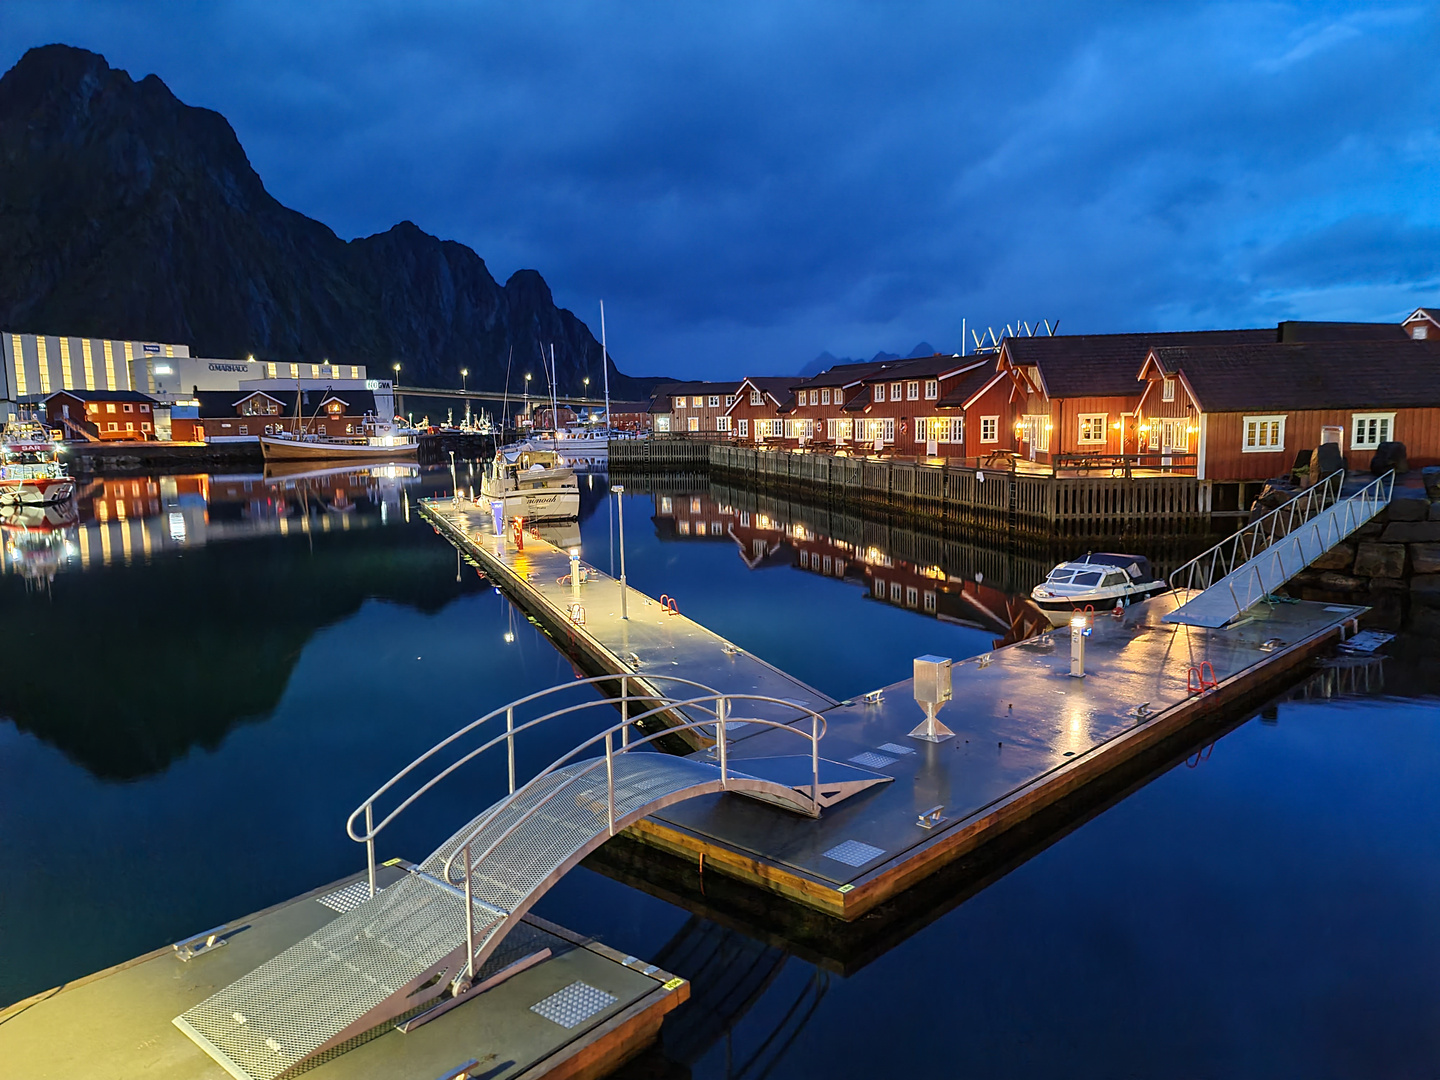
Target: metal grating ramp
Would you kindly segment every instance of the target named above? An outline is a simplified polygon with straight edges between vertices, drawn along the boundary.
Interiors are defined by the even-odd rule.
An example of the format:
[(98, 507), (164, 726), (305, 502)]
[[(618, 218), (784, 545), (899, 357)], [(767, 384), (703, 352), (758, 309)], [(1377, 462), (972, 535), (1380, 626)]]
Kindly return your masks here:
[[(570, 765), (525, 786), (469, 822), (411, 873), (177, 1018), (175, 1024), (239, 1080), (277, 1080), (316, 1055), (435, 1001), (463, 964), (466, 942), (462, 857), (453, 866), (451, 888), (440, 882), (446, 860), (470, 841), (477, 968), (484, 963), (532, 903), (565, 872), (610, 836), (605, 760), (590, 759)], [(618, 754), (613, 761), (615, 828), (652, 810), (700, 794), (722, 790), (720, 769), (712, 763), (655, 753)], [(802, 809), (810, 803), (785, 786), (730, 770), (730, 789), (765, 793)]]
[[(1394, 475), (1386, 475), (1355, 494), (1325, 507), (1194, 595), (1162, 619), (1166, 622), (1210, 628), (1222, 628), (1279, 588), (1369, 520), (1389, 503)], [(1216, 551), (1232, 543), (1228, 540), (1210, 551)], [(1191, 561), (1199, 564), (1209, 553)]]

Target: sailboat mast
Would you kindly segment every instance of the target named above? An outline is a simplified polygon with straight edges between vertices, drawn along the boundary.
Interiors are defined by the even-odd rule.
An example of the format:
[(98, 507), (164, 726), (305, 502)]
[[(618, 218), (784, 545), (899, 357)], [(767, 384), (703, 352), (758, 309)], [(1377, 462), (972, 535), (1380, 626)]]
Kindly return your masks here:
[(552, 402), (552, 425), (555, 433), (556, 447), (558, 448), (559, 429), (558, 420), (558, 373), (555, 361), (553, 341), (550, 348), (551, 354), (551, 375), (550, 379)]
[(600, 302), (600, 311), (602, 327), (602, 367), (604, 375), (605, 417), (607, 433), (612, 430), (610, 411), (610, 400), (608, 384), (608, 357), (606, 347), (606, 340), (603, 298)]

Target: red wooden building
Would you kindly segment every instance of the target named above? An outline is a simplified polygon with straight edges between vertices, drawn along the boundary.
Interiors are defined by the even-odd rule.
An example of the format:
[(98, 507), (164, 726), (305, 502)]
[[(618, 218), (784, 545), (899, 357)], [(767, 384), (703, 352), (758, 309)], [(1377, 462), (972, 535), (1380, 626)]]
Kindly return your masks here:
[(1144, 387), (1139, 411), (1152, 440), (1157, 429), (1177, 434), (1159, 436), (1162, 443), (1193, 439), (1199, 477), (1221, 480), (1270, 478), (1290, 471), (1298, 451), (1312, 449), (1324, 442), (1339, 443), (1350, 469), (1365, 470), (1380, 442), (1399, 441), (1405, 445), (1412, 469), (1440, 463), (1440, 339), (1385, 340), (1158, 347), (1149, 351), (1139, 374)]
[(44, 400), (47, 421), (51, 426), (63, 430), (67, 438), (107, 441), (152, 441), (157, 439), (154, 412), (155, 399), (136, 391), (67, 389), (52, 394)]

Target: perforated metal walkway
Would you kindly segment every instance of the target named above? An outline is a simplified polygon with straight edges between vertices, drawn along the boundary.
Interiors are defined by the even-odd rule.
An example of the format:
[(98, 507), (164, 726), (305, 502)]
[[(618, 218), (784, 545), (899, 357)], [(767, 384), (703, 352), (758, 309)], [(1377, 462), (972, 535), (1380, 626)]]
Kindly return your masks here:
[[(432, 1005), (465, 963), (467, 940), (463, 886), (464, 846), (470, 844), (473, 929), (476, 948), (472, 970), (478, 970), (531, 905), (560, 877), (612, 834), (604, 758), (575, 762), (531, 783), (468, 822), (410, 874), (174, 1020), (176, 1024), (233, 1075), (244, 1080), (276, 1080), (313, 1057), (389, 1021)], [(716, 764), (655, 753), (631, 753), (614, 758), (614, 829), (618, 831), (652, 811), (682, 800), (722, 790), (747, 792), (808, 812), (813, 804), (793, 786), (732, 770), (724, 780)], [(851, 790), (890, 778), (825, 761), (824, 788)], [(450, 883), (443, 881), (447, 860), (453, 859)]]

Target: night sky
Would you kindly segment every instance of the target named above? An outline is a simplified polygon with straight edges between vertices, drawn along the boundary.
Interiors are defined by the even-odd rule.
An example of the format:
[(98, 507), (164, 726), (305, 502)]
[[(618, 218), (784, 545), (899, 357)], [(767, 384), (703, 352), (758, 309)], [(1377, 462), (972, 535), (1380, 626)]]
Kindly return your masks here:
[(6, 0), (0, 7), (0, 63), (7, 69), (31, 46), (57, 41), (93, 49), (137, 79), (156, 72), (183, 101), (225, 114), (272, 194), (348, 238), (385, 230), (401, 219), (474, 247), (500, 281), (523, 266), (539, 269), (563, 304), (599, 331), (598, 299), (605, 298), (609, 340), (624, 370), (698, 377), (794, 372), (822, 350), (857, 358), (927, 342), (956, 351), (962, 326), (1059, 319), (1062, 333), (1268, 325), (1285, 318), (1397, 320), (1417, 306), (1440, 304), (1440, 10), (1424, 5), (1235, 3), (788, 3), (294, 3), (136, 4)]

